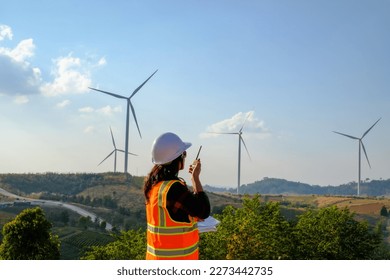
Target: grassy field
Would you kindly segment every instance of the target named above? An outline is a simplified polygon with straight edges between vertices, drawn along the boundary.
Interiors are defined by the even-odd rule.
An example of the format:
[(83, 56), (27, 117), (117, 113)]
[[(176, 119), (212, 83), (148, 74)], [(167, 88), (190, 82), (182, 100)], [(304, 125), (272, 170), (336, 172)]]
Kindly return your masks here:
[(113, 241), (114, 239), (110, 234), (104, 233), (97, 231), (87, 230), (83, 230), (79, 228), (71, 227), (57, 227), (53, 229), (53, 233), (59, 236), (61, 243), (61, 259), (66, 260), (74, 260), (79, 259), (90, 246), (95, 246), (104, 245), (108, 243)]
[(360, 197), (334, 196), (304, 195), (296, 196), (269, 195), (260, 197), (264, 201), (274, 201), (282, 203), (288, 203), (292, 206), (299, 207), (300, 205), (304, 207), (322, 208), (332, 206), (342, 207), (346, 207), (352, 211), (358, 214), (369, 214), (380, 215), (380, 211), (383, 206), (389, 209), (390, 207), (390, 198), (378, 197), (380, 198)]
[(97, 198), (103, 198), (106, 196), (108, 196), (115, 200), (119, 206), (130, 208), (135, 208), (144, 207), (144, 199), (141, 190), (134, 187), (128, 186), (122, 184), (114, 185), (104, 186), (100, 185), (95, 187), (89, 188), (78, 194), (85, 197), (88, 196), (92, 198), (92, 199)]

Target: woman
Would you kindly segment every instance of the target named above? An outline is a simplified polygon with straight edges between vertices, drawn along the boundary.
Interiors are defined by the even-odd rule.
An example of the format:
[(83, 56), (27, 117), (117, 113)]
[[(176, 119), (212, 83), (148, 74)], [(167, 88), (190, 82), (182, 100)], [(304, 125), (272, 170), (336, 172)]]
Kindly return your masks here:
[(184, 169), (186, 155), (186, 151), (192, 144), (184, 142), (175, 134), (169, 132), (163, 134), (156, 139), (152, 146), (152, 161), (154, 165), (151, 171), (145, 179), (144, 186), (144, 191), (146, 202), (147, 226), (147, 248), (146, 259), (199, 259), (198, 243), (199, 239), (199, 233), (197, 227), (197, 220), (207, 218), (210, 213), (210, 205), (208, 197), (204, 192), (199, 177), (201, 170), (201, 163), (199, 159), (194, 161), (188, 170), (191, 175), (192, 187), (192, 192), (188, 189), (184, 180), (178, 177), (179, 171)]

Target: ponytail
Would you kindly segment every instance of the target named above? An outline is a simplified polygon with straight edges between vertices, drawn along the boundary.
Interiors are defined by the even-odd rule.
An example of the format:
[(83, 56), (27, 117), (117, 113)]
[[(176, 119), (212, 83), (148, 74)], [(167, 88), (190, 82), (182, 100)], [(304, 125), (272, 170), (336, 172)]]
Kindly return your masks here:
[(172, 161), (171, 163), (163, 165), (157, 165), (159, 164), (154, 165), (152, 169), (149, 174), (145, 177), (143, 191), (144, 189), (144, 195), (147, 203), (149, 200), (149, 193), (153, 186), (157, 184), (157, 183), (161, 181), (172, 180), (178, 180), (179, 164), (183, 164), (182, 160), (183, 160), (181, 156), (179, 156), (179, 157)]

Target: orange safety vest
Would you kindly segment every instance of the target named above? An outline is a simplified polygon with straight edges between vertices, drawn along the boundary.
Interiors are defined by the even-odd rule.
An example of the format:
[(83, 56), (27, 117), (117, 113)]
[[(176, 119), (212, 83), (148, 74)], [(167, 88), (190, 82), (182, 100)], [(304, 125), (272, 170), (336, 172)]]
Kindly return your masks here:
[(166, 207), (167, 198), (167, 194), (171, 186), (177, 182), (183, 183), (178, 180), (171, 180), (169, 181), (163, 181), (158, 183), (151, 189), (147, 206), (146, 204), (147, 224), (147, 246), (146, 259), (157, 260), (157, 259), (174, 260), (184, 259), (191, 260), (198, 259), (199, 257), (198, 247), (199, 235), (197, 224), (194, 218), (190, 217), (190, 222), (179, 222), (172, 219)]

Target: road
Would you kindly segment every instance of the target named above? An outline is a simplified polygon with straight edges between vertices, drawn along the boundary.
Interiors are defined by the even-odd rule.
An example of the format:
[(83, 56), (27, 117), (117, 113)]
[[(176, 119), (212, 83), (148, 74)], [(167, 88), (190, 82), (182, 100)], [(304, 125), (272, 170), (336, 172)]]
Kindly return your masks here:
[[(32, 206), (33, 205), (44, 206), (42, 205), (60, 207), (68, 209), (75, 212), (84, 217), (90, 217), (92, 221), (97, 221), (100, 223), (104, 220), (95, 214), (79, 207), (71, 204), (65, 203), (59, 201), (45, 200), (37, 199), (33, 199), (16, 195), (16, 194), (11, 193), (1, 188), (0, 189), (0, 194), (1, 194), (5, 196), (17, 199), (21, 201), (23, 201), (30, 202)], [(106, 230), (107, 230), (111, 231), (113, 227), (112, 226), (112, 225), (106, 222)], [(4, 204), (10, 204), (8, 203), (1, 203)]]

